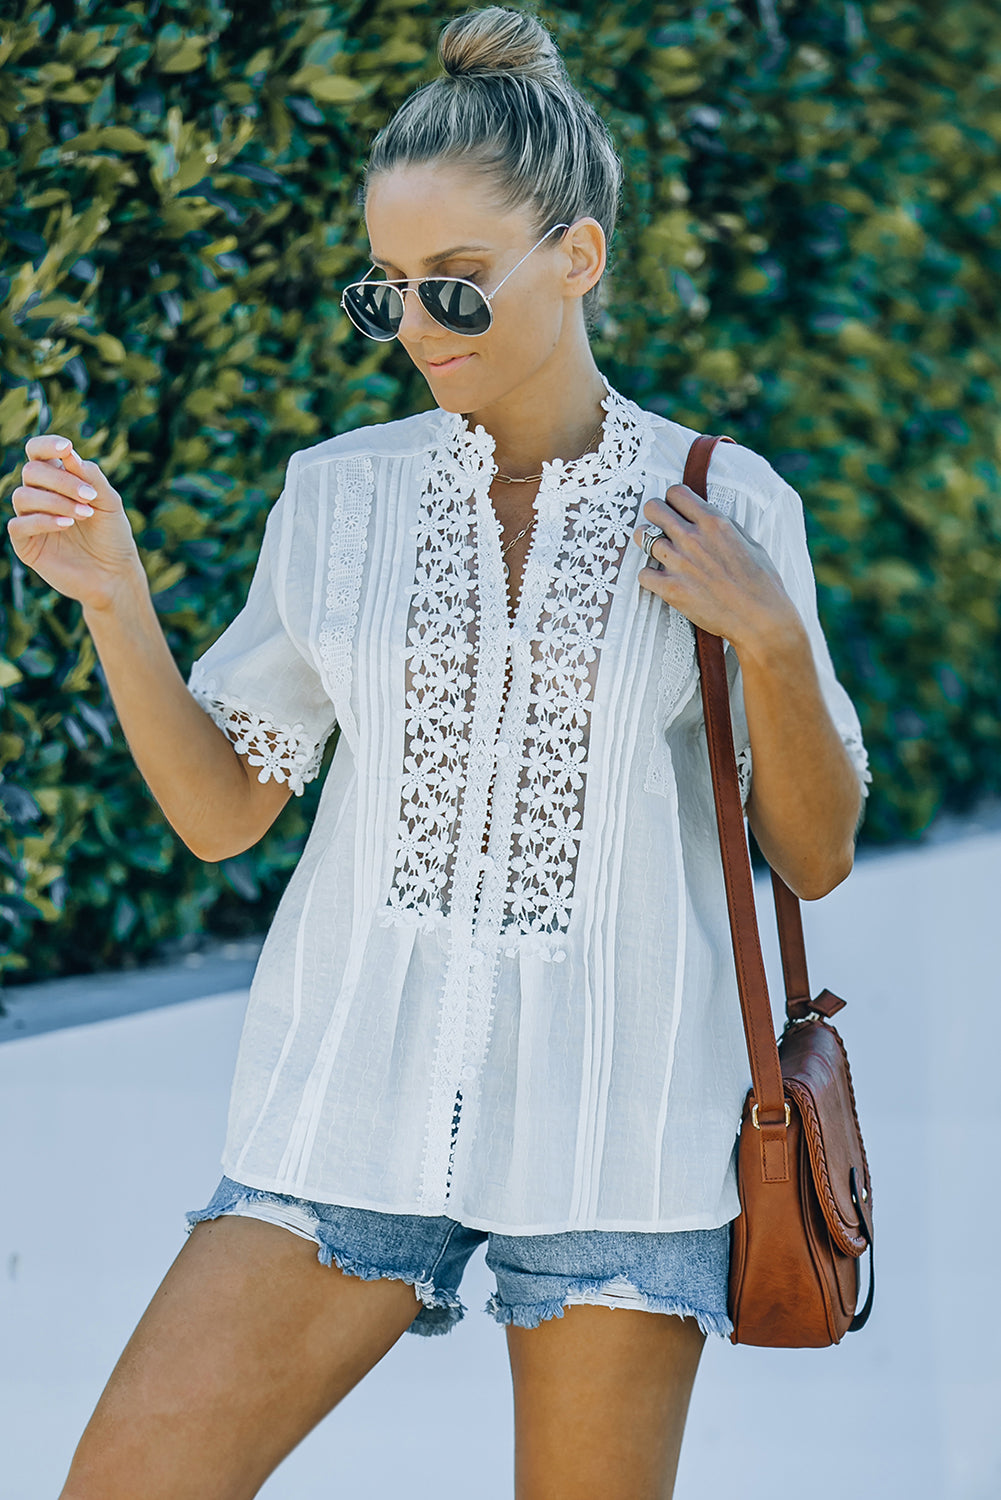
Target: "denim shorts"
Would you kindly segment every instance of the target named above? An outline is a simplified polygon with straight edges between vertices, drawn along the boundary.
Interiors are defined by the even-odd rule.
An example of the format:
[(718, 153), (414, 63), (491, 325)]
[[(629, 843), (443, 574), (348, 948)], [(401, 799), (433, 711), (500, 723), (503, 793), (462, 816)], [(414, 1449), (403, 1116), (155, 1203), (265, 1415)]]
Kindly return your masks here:
[(424, 1216), (331, 1205), (249, 1187), (224, 1176), (206, 1208), (186, 1214), (189, 1229), (199, 1222), (231, 1213), (274, 1222), (317, 1244), (319, 1261), (365, 1280), (395, 1278), (413, 1285), (422, 1305), (407, 1331), (420, 1335), (447, 1334), (468, 1310), (457, 1295), (464, 1268), (479, 1244), (487, 1242), (486, 1264), (495, 1276), (496, 1288), (483, 1309), (501, 1323), (530, 1328), (578, 1303), (643, 1309), (694, 1318), (704, 1332), (727, 1336), (733, 1328), (727, 1312), (730, 1227), (667, 1232), (589, 1230), (518, 1236), (470, 1228), (446, 1216)]

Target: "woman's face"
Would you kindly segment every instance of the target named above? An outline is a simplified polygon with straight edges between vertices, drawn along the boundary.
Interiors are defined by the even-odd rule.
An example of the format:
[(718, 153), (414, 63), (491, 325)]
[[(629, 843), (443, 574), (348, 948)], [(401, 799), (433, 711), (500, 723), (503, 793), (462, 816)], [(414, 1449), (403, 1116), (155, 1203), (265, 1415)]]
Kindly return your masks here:
[[(397, 336), (443, 409), (467, 414), (490, 406), (530, 378), (583, 328), (582, 296), (599, 278), (605, 262), (603, 230), (594, 219), (582, 219), (567, 233), (556, 230), (521, 264), (491, 303), (493, 324), (485, 334), (473, 337), (451, 333), (433, 319), (413, 291), (404, 293), (405, 312)], [(488, 296), (540, 238), (529, 222), (528, 210), (501, 213), (491, 206), (484, 177), (462, 169), (429, 164), (399, 168), (375, 178), (368, 191), (365, 213), (373, 261), (388, 279), (415, 282), (423, 276), (457, 276), (471, 281)], [(437, 371), (434, 365), (461, 356), (463, 362)]]

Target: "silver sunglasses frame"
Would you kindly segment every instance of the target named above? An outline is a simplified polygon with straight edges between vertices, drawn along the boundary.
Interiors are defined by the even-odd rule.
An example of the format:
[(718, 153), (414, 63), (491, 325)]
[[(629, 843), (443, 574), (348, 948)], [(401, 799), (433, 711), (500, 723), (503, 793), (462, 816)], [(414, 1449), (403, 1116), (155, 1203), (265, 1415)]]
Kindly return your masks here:
[[(569, 229), (570, 224), (559, 224), (552, 227), (520, 260), (489, 295), (466, 278), (434, 276), (417, 278), (414, 287), (405, 279), (387, 279), (376, 284), (392, 286), (399, 294), (403, 307), (405, 293), (429, 281), (446, 281), (458, 283), (469, 287), (481, 297), (489, 312), (490, 320), (486, 328), (476, 333), (466, 333), (449, 327), (448, 332), (464, 337), (479, 337), (488, 332), (492, 326), (494, 317), (492, 301), (505, 283), (533, 252), (558, 229)], [(398, 337), (398, 331), (384, 336), (373, 334), (356, 322), (347, 304), (347, 293), (354, 288), (364, 285), (377, 268), (374, 264), (361, 280), (351, 283), (343, 289), (340, 302), (341, 307), (353, 325), (366, 336), (380, 342), (388, 342)], [(439, 326), (446, 326), (433, 316), (422, 301), (422, 306)]]

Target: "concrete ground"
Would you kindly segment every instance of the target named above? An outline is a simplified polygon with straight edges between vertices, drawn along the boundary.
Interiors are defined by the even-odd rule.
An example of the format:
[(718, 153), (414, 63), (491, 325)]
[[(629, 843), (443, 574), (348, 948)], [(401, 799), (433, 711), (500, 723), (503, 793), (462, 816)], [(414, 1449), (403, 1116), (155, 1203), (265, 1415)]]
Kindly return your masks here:
[[(860, 859), (849, 881), (819, 903), (803, 904), (814, 993), (826, 985), (850, 1002), (836, 1022), (848, 1046), (872, 1176), (877, 1253), (875, 1310), (866, 1329), (825, 1350), (759, 1350), (708, 1340), (690, 1411), (675, 1500), (771, 1500), (788, 1494), (814, 1500), (997, 1500), (1001, 1495), (1001, 1380), (997, 1283), (1001, 1234), (996, 1165), (1001, 1147), (1001, 993), (1001, 832), (988, 826), (909, 850)], [(201, 999), (197, 975), (178, 965), (175, 1004), (162, 975), (150, 1008), (131, 1013), (121, 997), (95, 1011), (110, 1018), (84, 1025), (71, 997), (45, 1011), (51, 1030), (33, 1028), (22, 997), (0, 1053), (0, 1500), (55, 1500), (76, 1441), (116, 1358), (184, 1236), (183, 1212), (205, 1203), (218, 1178), (227, 1094), (249, 976), (219, 993), (225, 971), (208, 967)], [(264, 1500), (434, 1500), (461, 1487), (481, 1500), (512, 1500), (513, 1410), (503, 1329), (481, 1310), (494, 1285), (480, 1248), (469, 1265), (460, 1291), (470, 1313), (447, 1338), (404, 1338), (264, 1485)], [(767, 887), (759, 885), (763, 935), (777, 1005), (777, 955)]]

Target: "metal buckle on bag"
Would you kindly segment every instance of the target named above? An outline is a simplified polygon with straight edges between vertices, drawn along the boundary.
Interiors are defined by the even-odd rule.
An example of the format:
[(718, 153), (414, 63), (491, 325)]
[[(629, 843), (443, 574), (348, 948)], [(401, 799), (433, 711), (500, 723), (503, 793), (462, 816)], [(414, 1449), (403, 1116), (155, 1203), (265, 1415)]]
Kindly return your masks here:
[[(751, 1121), (754, 1128), (760, 1130), (760, 1126), (758, 1118), (758, 1105), (756, 1102), (752, 1105), (751, 1114)], [(791, 1124), (791, 1114), (789, 1102), (785, 1101), (784, 1107), (785, 1111), (785, 1123), (787, 1127)]]

